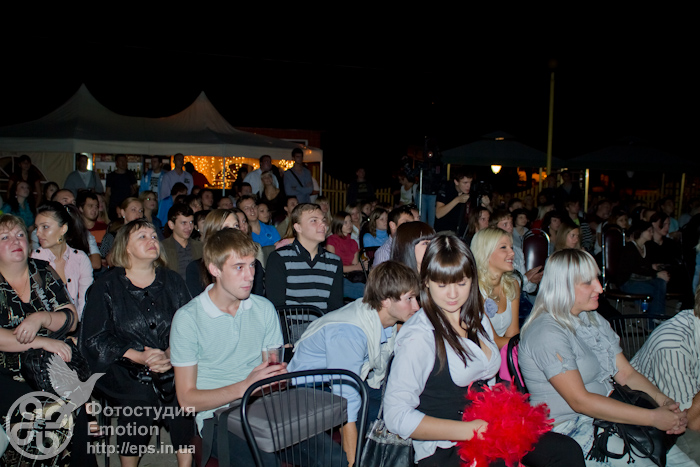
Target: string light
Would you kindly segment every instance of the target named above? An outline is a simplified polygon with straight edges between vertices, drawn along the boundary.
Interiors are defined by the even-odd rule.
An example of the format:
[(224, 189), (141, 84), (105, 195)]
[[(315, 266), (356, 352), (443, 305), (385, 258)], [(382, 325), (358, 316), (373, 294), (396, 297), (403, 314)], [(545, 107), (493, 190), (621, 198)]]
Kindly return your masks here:
[[(220, 157), (202, 156), (185, 156), (185, 162), (191, 162), (197, 171), (205, 175), (210, 182), (209, 187), (221, 189), (223, 185), (223, 162), (224, 158)], [(226, 188), (230, 189), (232, 185), (237, 179), (239, 170), (244, 164), (250, 166), (256, 171), (260, 166), (259, 160), (255, 159), (239, 157), (233, 158), (226, 158), (227, 169), (226, 176)], [(293, 161), (282, 160), (273, 162), (277, 166), (283, 171), (289, 169), (294, 163)]]

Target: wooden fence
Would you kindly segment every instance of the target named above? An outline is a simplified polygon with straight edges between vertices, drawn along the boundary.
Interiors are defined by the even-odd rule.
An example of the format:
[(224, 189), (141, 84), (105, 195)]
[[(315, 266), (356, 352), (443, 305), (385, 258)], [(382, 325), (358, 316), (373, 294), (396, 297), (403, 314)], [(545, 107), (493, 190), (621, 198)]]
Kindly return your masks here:
[[(328, 174), (324, 172), (322, 184), (323, 189), (322, 194), (329, 199), (330, 209), (333, 213), (344, 210), (347, 204), (347, 188), (349, 184), (343, 183), (343, 182), (332, 177)], [(386, 202), (393, 206), (393, 196), (390, 188), (385, 188), (376, 190), (375, 195), (379, 202)]]

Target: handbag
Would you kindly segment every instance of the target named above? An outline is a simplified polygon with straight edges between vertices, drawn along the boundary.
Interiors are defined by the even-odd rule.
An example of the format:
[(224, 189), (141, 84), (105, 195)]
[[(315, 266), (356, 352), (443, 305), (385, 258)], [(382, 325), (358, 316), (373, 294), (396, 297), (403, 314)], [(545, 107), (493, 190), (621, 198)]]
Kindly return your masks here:
[[(53, 388), (49, 374), (49, 362), (54, 354), (43, 349), (30, 349), (20, 353), (20, 371), (22, 376), (32, 389), (49, 393), (59, 396)], [(66, 336), (73, 324), (74, 316), (69, 310), (62, 309), (57, 311), (62, 312), (66, 315), (66, 320), (63, 326), (58, 330), (49, 334), (47, 337), (65, 342), (71, 348), (71, 361), (66, 363), (69, 368), (75, 372), (81, 381), (86, 381), (91, 375), (90, 369), (87, 361), (79, 351), (72, 338)]]
[(147, 366), (136, 363), (126, 357), (122, 357), (115, 362), (120, 366), (126, 368), (131, 378), (136, 381), (142, 384), (151, 386), (161, 402), (165, 403), (169, 403), (173, 401), (175, 396), (174, 377), (174, 370), (172, 369), (163, 373), (152, 372)]
[[(359, 467), (412, 467), (414, 464), (414, 452), (411, 438), (404, 439), (388, 430), (382, 417), (384, 396), (389, 371), (382, 383), (382, 400), (378, 414), (378, 418), (372, 423), (368, 431), (361, 455)], [(390, 362), (388, 366), (390, 369)]]
[[(647, 458), (660, 467), (665, 467), (667, 451), (673, 446), (677, 437), (666, 433), (654, 427), (617, 423), (599, 419), (594, 419), (594, 439), (593, 444), (585, 459), (603, 462), (609, 457), (615, 459), (621, 459), (626, 455), (630, 457), (628, 463), (634, 462), (632, 454), (640, 458)], [(647, 409), (654, 409), (659, 407), (652, 397), (644, 392), (631, 389), (627, 386), (620, 385), (613, 380), (613, 390), (609, 397), (624, 403)], [(614, 434), (620, 437), (625, 445), (622, 453), (614, 453), (607, 450), (608, 439)]]

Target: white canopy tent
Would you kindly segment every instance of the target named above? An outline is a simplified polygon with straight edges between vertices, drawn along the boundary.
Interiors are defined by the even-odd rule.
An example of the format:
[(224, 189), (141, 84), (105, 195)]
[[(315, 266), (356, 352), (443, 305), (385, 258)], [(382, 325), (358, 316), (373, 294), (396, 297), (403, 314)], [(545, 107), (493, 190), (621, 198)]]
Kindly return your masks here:
[(209, 156), (258, 158), (266, 153), (276, 160), (291, 159), (291, 149), (302, 147), (307, 162), (322, 162), (322, 150), (274, 138), (241, 131), (231, 126), (214, 107), (203, 92), (197, 98), (189, 107), (174, 115), (160, 118), (130, 117), (114, 113), (98, 102), (90, 93), (84, 84), (63, 106), (35, 121), (0, 128), (0, 151), (75, 153), (119, 153), (153, 155), (169, 155), (177, 153)]

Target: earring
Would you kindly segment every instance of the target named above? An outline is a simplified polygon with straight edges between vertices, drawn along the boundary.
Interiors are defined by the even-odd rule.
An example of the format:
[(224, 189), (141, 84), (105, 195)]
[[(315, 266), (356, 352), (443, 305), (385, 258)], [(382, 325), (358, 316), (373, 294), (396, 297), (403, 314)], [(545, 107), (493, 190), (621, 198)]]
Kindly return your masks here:
[(58, 240), (58, 243), (63, 243), (64, 239), (63, 235), (61, 235)]

